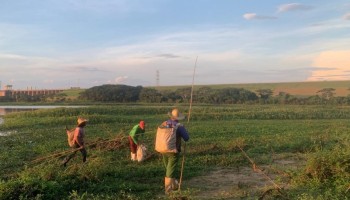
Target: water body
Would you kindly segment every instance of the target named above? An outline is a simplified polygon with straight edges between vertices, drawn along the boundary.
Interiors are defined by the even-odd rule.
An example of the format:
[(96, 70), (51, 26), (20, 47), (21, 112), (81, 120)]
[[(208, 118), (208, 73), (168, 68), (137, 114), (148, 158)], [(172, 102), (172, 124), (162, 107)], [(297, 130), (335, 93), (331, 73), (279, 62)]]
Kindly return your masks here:
[(50, 109), (62, 107), (71, 108), (86, 107), (84, 106), (0, 106), (0, 116), (3, 116), (9, 113), (15, 112), (28, 111), (32, 111), (40, 109)]
[[(32, 111), (40, 109), (52, 109), (62, 107), (68, 108), (72, 108), (87, 107), (85, 106), (0, 106), (0, 125), (4, 123), (4, 119), (1, 117), (7, 114), (15, 112)], [(0, 132), (0, 136), (7, 136), (12, 134), (16, 132), (17, 131), (10, 131), (8, 132)]]

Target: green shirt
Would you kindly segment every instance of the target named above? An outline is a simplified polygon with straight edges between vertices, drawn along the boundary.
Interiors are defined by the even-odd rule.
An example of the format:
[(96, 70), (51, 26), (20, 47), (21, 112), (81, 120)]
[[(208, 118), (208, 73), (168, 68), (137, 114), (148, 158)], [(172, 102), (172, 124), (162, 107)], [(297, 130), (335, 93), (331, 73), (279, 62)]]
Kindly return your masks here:
[(138, 140), (139, 136), (143, 133), (145, 133), (145, 130), (144, 129), (140, 129), (142, 128), (138, 125), (135, 125), (129, 133), (129, 137), (130, 135), (136, 145), (138, 145)]

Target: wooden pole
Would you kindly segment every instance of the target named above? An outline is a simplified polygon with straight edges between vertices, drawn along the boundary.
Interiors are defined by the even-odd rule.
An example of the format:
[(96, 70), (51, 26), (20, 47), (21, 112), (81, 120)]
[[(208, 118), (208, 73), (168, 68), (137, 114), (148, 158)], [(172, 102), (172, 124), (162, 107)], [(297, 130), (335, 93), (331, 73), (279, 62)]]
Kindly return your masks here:
[[(197, 64), (198, 57), (197, 55), (194, 68), (193, 72), (192, 83), (191, 91), (190, 102), (190, 106), (188, 115), (188, 119), (187, 123), (189, 123), (191, 114), (193, 98), (193, 94), (194, 82), (196, 68)], [(183, 173), (185, 161), (186, 147), (186, 141), (184, 144), (184, 148), (182, 160), (181, 171), (179, 182), (179, 186), (178, 191), (182, 192), (181, 191), (181, 187), (183, 178)]]
[(189, 124), (192, 108), (193, 97), (194, 81), (196, 68), (197, 64), (198, 57), (197, 55), (194, 68), (193, 72), (192, 83), (191, 91), (190, 100), (190, 106), (188, 116), (188, 121), (187, 121)]

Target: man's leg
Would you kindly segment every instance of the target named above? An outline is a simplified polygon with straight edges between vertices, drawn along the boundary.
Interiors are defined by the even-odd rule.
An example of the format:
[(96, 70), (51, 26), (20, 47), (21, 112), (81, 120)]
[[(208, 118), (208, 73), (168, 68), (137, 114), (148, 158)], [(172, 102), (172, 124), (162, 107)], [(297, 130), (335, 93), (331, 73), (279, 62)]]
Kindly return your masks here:
[(137, 149), (137, 145), (136, 145), (130, 135), (128, 138), (129, 139), (129, 143), (131, 154), (131, 159), (132, 161), (136, 161), (137, 159), (137, 154), (136, 156)]
[(163, 164), (166, 172), (167, 169), (168, 161), (168, 154), (162, 154), (163, 158)]
[(163, 160), (166, 171), (165, 182), (165, 193), (168, 194), (172, 191), (176, 189), (178, 186), (178, 184), (175, 178), (175, 173), (178, 160), (179, 157), (177, 153), (166, 153), (168, 154), (163, 154)]
[(81, 148), (83, 149), (80, 149), (80, 151), (83, 157), (83, 162), (86, 162), (87, 154), (87, 152), (85, 148)]
[(179, 158), (179, 157), (178, 153), (169, 153), (168, 156), (167, 160), (166, 173), (166, 177), (171, 178), (175, 178), (176, 176), (176, 169)]
[(66, 165), (69, 161), (71, 159), (74, 157), (77, 151), (75, 151), (70, 154), (63, 160), (62, 164), (65, 168), (66, 166)]

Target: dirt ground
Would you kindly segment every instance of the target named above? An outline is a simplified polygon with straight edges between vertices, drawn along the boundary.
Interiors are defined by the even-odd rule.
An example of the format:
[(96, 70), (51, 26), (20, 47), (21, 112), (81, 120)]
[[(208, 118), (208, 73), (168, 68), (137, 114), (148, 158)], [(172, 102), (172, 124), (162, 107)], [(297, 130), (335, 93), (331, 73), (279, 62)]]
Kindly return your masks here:
[[(268, 191), (272, 191), (277, 192), (276, 187), (279, 187), (284, 189), (288, 188), (289, 176), (288, 171), (295, 170), (303, 166), (303, 162), (298, 159), (284, 159), (276, 160), (270, 165), (257, 166), (255, 170), (251, 167), (247, 166), (243, 166), (238, 168), (217, 168), (204, 176), (196, 177), (192, 179), (184, 181), (183, 188), (190, 188), (194, 193), (190, 195), (195, 199), (207, 200), (212, 199), (222, 199), (220, 200), (229, 199), (256, 199), (263, 196), (268, 197)], [(263, 171), (259, 171), (260, 168)]]

